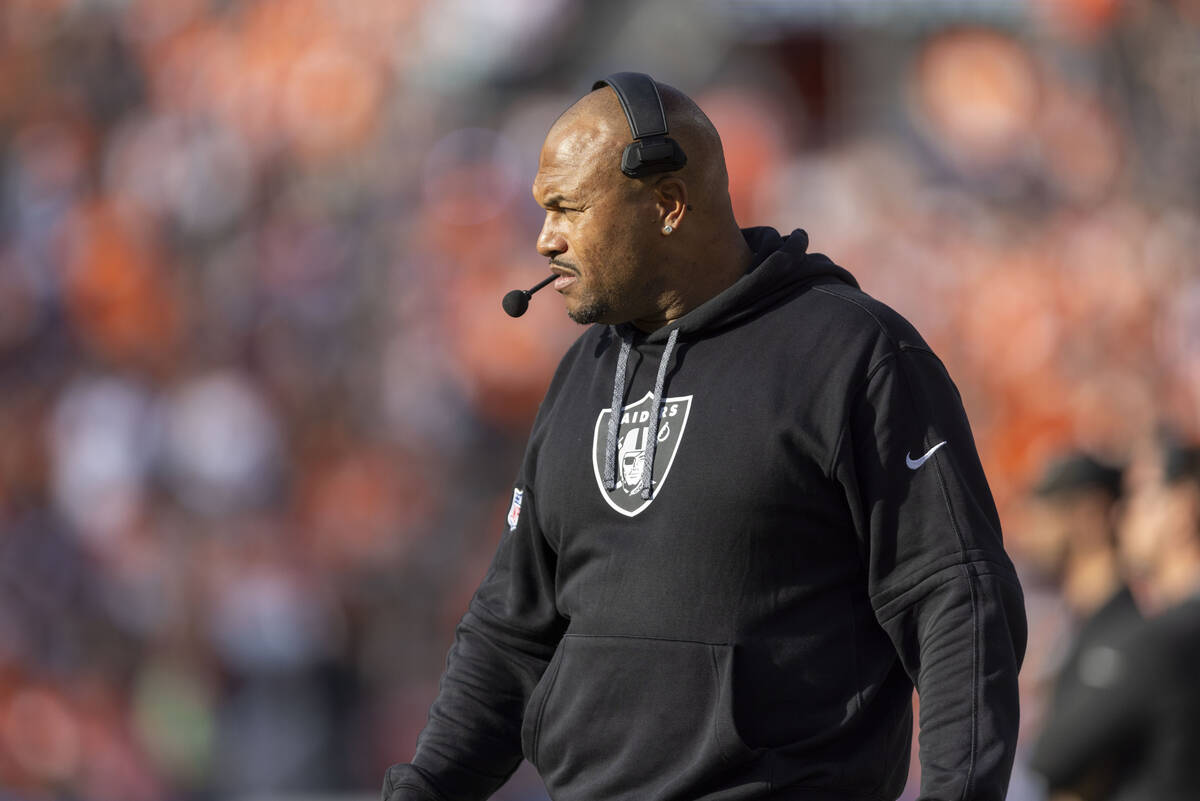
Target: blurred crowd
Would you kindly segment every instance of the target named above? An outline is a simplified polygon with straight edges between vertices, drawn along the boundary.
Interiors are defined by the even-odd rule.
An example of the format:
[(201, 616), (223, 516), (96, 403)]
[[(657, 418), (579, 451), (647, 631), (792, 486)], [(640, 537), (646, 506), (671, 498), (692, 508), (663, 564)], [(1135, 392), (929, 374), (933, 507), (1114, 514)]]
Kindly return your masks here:
[[(496, 545), (524, 439), (558, 357), (578, 333), (552, 295), (540, 295), (519, 323), (500, 312), (500, 296), (544, 277), (533, 246), (542, 215), (528, 193), (542, 136), (556, 115), (604, 73), (641, 68), (693, 95), (723, 133), (739, 221), (808, 230), (813, 244), (916, 323), (957, 379), (1007, 530), (1022, 528), (1026, 495), (1050, 458), (1075, 447), (1124, 463), (1165, 423), (1185, 439), (1200, 435), (1200, 8), (1188, 0), (1046, 0), (817, 3), (535, 0), (3, 0), (0, 12), (0, 799), (149, 800), (377, 790), (386, 765), (411, 755), (457, 622)], [(1032, 582), (1030, 677), (1052, 670), (1056, 639), (1073, 624), (1057, 587)], [(542, 797), (526, 771), (499, 796), (512, 801)], [(1014, 798), (1040, 798), (1018, 775)], [(1029, 679), (1034, 722), (1042, 683)], [(1017, 562), (1034, 560), (1012, 536)]]

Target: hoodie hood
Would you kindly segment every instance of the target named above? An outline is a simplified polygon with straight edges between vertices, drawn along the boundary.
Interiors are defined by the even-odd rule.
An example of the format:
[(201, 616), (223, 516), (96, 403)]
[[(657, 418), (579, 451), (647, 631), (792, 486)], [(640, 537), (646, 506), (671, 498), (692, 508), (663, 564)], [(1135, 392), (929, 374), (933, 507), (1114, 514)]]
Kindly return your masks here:
[(823, 254), (807, 252), (808, 234), (800, 228), (785, 237), (771, 227), (742, 228), (743, 236), (755, 255), (748, 271), (730, 287), (668, 325), (647, 335), (645, 341), (651, 343), (666, 340), (674, 330), (686, 339), (695, 334), (710, 334), (758, 314), (789, 297), (802, 286), (825, 283), (843, 283), (858, 289), (858, 283), (849, 272), (835, 264)]

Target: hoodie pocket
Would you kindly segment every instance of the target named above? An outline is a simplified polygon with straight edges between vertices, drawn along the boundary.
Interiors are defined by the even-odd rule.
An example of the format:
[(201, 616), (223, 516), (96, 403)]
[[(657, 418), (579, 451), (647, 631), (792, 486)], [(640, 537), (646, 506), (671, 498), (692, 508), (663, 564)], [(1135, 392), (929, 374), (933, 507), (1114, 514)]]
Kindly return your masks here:
[(573, 634), (565, 637), (528, 703), (522, 729), (524, 755), (537, 767), (555, 799), (687, 796), (690, 789), (753, 780), (747, 773), (759, 752), (746, 746), (736, 731), (733, 714), (733, 647), (726, 645), (683, 641)]

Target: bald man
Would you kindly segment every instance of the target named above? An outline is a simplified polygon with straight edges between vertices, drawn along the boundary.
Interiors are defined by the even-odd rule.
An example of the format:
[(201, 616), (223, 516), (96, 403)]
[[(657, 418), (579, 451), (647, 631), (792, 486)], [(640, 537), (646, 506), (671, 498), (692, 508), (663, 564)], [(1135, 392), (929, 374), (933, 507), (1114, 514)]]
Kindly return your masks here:
[[(623, 72), (580, 100), (556, 122), (545, 140), (532, 193), (546, 213), (536, 249), (549, 260), (568, 315), (588, 327), (560, 364), (537, 415), (494, 561), (456, 632), (441, 687), (411, 763), (389, 769), (383, 795), (390, 801), (484, 799), (527, 757), (556, 801), (795, 799), (895, 799), (905, 786), (911, 745), (913, 687), (921, 696), (922, 799), (1004, 799), (1017, 729), (1017, 672), (1025, 643), (1023, 600), (959, 397), (942, 364), (904, 318), (860, 290), (850, 274), (807, 247), (807, 234), (738, 227), (732, 212), (720, 139), (708, 118), (686, 96), (645, 76)], [(658, 91), (671, 140), (652, 135), (631, 147), (632, 133)]]

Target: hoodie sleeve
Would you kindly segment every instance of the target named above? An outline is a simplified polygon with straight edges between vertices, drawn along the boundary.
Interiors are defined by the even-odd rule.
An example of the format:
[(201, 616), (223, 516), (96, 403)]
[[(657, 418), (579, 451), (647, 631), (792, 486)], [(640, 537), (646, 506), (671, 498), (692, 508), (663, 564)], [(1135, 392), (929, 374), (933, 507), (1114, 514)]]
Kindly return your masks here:
[(440, 686), (411, 763), (392, 766), (385, 775), (383, 801), (463, 801), (486, 798), (508, 779), (521, 761), (521, 728), (526, 703), (545, 670), (567, 623), (557, 612), (554, 591), (555, 552), (536, 525), (536, 503), (529, 480), (533, 470), (526, 469), (516, 489), (521, 493), (519, 504), (516, 497), (505, 532), (489, 570), (457, 628)]
[(957, 390), (937, 357), (923, 347), (898, 346), (875, 364), (850, 411), (835, 465), (838, 480), (845, 487), (866, 562), (872, 607), (920, 697), (921, 800), (1001, 801), (1005, 796), (1015, 750), (1019, 715), (1017, 677), (1026, 642), (1026, 624), (1022, 595), (1014, 569), (1003, 548), (998, 517)]

